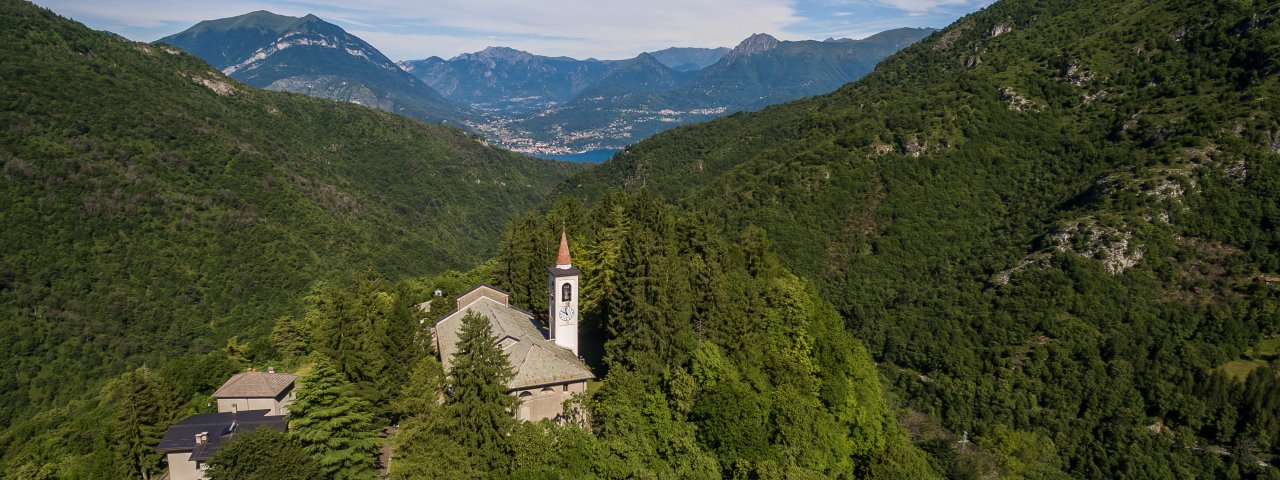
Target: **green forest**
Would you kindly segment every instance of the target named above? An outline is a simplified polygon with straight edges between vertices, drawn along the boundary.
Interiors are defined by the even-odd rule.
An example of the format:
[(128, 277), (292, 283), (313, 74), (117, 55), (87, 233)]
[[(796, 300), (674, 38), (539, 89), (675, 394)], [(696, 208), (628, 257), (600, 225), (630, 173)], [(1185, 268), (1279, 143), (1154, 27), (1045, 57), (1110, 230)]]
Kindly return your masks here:
[[(380, 445), (392, 447), (392, 478), (621, 478), (1278, 479), (1280, 455), (1280, 78), (1280, 4), (1265, 2), (1003, 0), (962, 19), (883, 62), (874, 73), (831, 94), (673, 130), (629, 147), (600, 167), (581, 170), (489, 149), (460, 131), (425, 125), (368, 109), (248, 89), (191, 57), (97, 33), (29, 5), (6, 0), (2, 16), (0, 156), (4, 194), (0, 297), (4, 359), (0, 476), (4, 478), (154, 478), (165, 468), (154, 446), (169, 423), (211, 408), (209, 394), (234, 372), (270, 366), (302, 375), (289, 431), (239, 433), (210, 464), (209, 478), (375, 478)], [(511, 304), (534, 313), (547, 310), (546, 275), (563, 228), (582, 276), (582, 355), (599, 377), (571, 406), (583, 415), (564, 424), (516, 422), (504, 383), (511, 370), (484, 320), (466, 319), (452, 371), (443, 371), (426, 330), (469, 287), (486, 282), (511, 293)], [(76, 77), (79, 89), (59, 88), (51, 78)], [(429, 314), (416, 307), (441, 290)]]
[(232, 341), (251, 349), (262, 349), (276, 317), (296, 310), (313, 281), (347, 271), (371, 269), (396, 277), (473, 266), (494, 253), (496, 243), (474, 242), (471, 238), (498, 238), (503, 222), (542, 197), (575, 166), (528, 158), (488, 147), (459, 130), (427, 125), (367, 108), (253, 89), (229, 79), (199, 60), (168, 47), (135, 43), (85, 28), (26, 3), (9, 0), (0, 3), (0, 240), (0, 358), (0, 424), (19, 425), (41, 410), (65, 406), (104, 386), (107, 378), (144, 365), (156, 366), (173, 357), (219, 351)]

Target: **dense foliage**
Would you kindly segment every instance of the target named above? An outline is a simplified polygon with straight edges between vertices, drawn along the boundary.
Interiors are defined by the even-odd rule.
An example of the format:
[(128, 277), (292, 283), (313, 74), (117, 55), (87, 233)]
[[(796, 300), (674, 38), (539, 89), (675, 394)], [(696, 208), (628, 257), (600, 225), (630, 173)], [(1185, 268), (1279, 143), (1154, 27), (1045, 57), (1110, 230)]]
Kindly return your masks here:
[[(493, 253), (503, 220), (539, 198), (572, 167), (490, 149), (458, 130), (426, 125), (362, 107), (252, 89), (229, 79), (191, 56), (93, 31), (26, 3), (0, 1), (0, 245), (0, 425), (1, 470), (8, 472), (37, 451), (48, 470), (65, 472), (111, 462), (112, 440), (115, 398), (106, 387), (112, 377), (145, 364), (157, 369), (171, 360), (231, 349), (239, 368), (272, 356), (268, 333), (281, 315), (297, 316), (314, 281), (345, 271), (374, 270), (395, 278), (471, 266)], [(176, 379), (182, 387), (203, 383), (203, 372), (191, 371), (192, 379)], [(227, 378), (220, 369), (213, 387)], [(406, 370), (400, 358), (388, 362)]]
[[(497, 284), (513, 293), (512, 302), (535, 311), (545, 310), (546, 271), (562, 226), (569, 231), (574, 265), (582, 269), (583, 354), (606, 372), (599, 388), (580, 400), (589, 432), (574, 426), (522, 425), (513, 432), (515, 453), (499, 464), (478, 465), (493, 474), (505, 472), (517, 477), (692, 478), (742, 477), (920, 478), (934, 475), (925, 456), (911, 446), (882, 395), (878, 377), (864, 347), (843, 329), (839, 317), (809, 283), (788, 273), (776, 259), (762, 230), (750, 228), (734, 239), (709, 228), (705, 212), (681, 212), (642, 192), (639, 196), (612, 195), (588, 210), (573, 200), (562, 201), (547, 214), (523, 217), (510, 225), (494, 267)], [(545, 458), (534, 453), (548, 444), (565, 454)]]
[(1280, 334), (1280, 99), (1280, 7), (1270, 2), (1007, 0), (975, 13), (887, 60), (865, 79), (829, 95), (673, 131), (630, 147), (602, 167), (567, 180), (561, 192), (596, 202), (614, 188), (644, 189), (691, 208), (709, 210), (716, 229), (733, 233), (754, 224), (768, 232), (787, 267), (812, 278), (878, 360), (896, 395), (911, 408), (903, 415), (916, 439), (955, 476), (1016, 475), (1017, 463), (982, 460), (984, 455), (1024, 441), (1002, 429), (1028, 432), (1025, 441), (1056, 448), (1057, 456), (1044, 459), (1072, 476), (1088, 478), (1271, 478), (1278, 472), (1253, 460), (1274, 457), (1274, 382), (1254, 379), (1251, 387), (1215, 374), (1261, 339)]
[(267, 428), (259, 428), (254, 430), (236, 433), (226, 444), (222, 445), (208, 464), (207, 476), (209, 480), (309, 480), (320, 478), (322, 474), (321, 465), (314, 457), (307, 453), (297, 440), (286, 433)]
[[(497, 232), (473, 215), (534, 198), (505, 174), (534, 185), (556, 176), (479, 146), (464, 136), (360, 109), (233, 87), (226, 97), (208, 89), (228, 81), (191, 59), (92, 33), (27, 5), (5, 5), (3, 68), (6, 130), (0, 148), (7, 199), (0, 270), (0, 311), (6, 360), (3, 475), (16, 478), (154, 477), (162, 468), (151, 447), (166, 424), (211, 407), (207, 396), (230, 372), (269, 361), (314, 370), (301, 385), (293, 434), (325, 468), (371, 477), (379, 427), (398, 421), (394, 478), (1276, 478), (1280, 405), (1274, 337), (1280, 333), (1280, 51), (1280, 6), (1253, 2), (1006, 0), (964, 19), (887, 61), (875, 74), (832, 95), (683, 129), (634, 146), (599, 169), (569, 180), (555, 205), (508, 222), (495, 258), (477, 269), (392, 284), (378, 274), (332, 275), (344, 268), (392, 276), (473, 262), (486, 252), (463, 237)], [(582, 281), (583, 354), (602, 379), (570, 405), (580, 424), (458, 422), (482, 408), (497, 420), (500, 367), (443, 373), (422, 328), (459, 292), (479, 281), (493, 281), (528, 311), (545, 311), (545, 276), (561, 228), (567, 228)], [(410, 166), (493, 187), (487, 192), (453, 187), (437, 204), (418, 198), (434, 182)], [(99, 102), (126, 107), (102, 113), (41, 75), (73, 78)], [(426, 204), (451, 213), (449, 229), (431, 230)], [(410, 162), (411, 145), (456, 163)], [(250, 179), (293, 178), (328, 178), (324, 183), (269, 181), (256, 194)], [(148, 86), (126, 96), (109, 86), (127, 80)], [(485, 352), (481, 322), (474, 322), (472, 352)], [(305, 122), (265, 121), (273, 109)]]
[(376, 434), (372, 409), (367, 400), (357, 395), (355, 389), (329, 361), (322, 359), (311, 373), (300, 379), (300, 390), (290, 409), (289, 426), (291, 436), (297, 439), (305, 451), (319, 462), (321, 472), (325, 478), (346, 480), (350, 479), (373, 478), (374, 457), (381, 443)]
[[(0, 353), (0, 424), (13, 425), (35, 410), (51, 408), (100, 388), (106, 377), (177, 355), (219, 349), (235, 336), (250, 358), (262, 351), (274, 318), (296, 310), (312, 281), (349, 269), (371, 268), (395, 277), (472, 265), (492, 252), (503, 219), (535, 199), (569, 167), (489, 149), (457, 130), (422, 124), (361, 107), (255, 90), (234, 82), (190, 56), (96, 32), (28, 4), (8, 0), (0, 4), (0, 238)], [(16, 439), (5, 434), (0, 449)]]

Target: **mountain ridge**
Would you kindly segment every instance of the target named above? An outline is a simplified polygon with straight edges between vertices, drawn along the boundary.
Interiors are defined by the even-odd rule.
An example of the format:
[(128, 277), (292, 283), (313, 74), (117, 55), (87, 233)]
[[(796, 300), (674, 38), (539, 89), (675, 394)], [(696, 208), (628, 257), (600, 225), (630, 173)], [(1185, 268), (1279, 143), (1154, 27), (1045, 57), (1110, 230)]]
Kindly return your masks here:
[[(671, 61), (699, 61), (706, 66), (691, 70), (676, 69), (649, 52), (628, 60), (586, 61), (521, 54), (516, 68), (506, 69), (499, 62), (477, 62), (492, 55), (463, 54), (458, 61), (433, 58), (399, 63), (406, 69), (455, 100), (485, 102), (477, 106), (494, 117), (470, 126), (507, 147), (526, 152), (565, 153), (618, 148), (673, 127), (829, 91), (872, 70), (879, 60), (934, 30), (902, 28), (850, 42), (780, 41), (768, 34), (755, 34), (741, 41), (734, 49), (667, 51)], [(638, 67), (646, 54), (656, 60), (646, 68)]]
[(451, 102), (432, 88), (406, 72), (371, 45), (339, 27), (311, 14), (301, 17), (289, 17), (262, 10), (240, 16), (204, 21), (182, 32), (162, 38), (156, 42), (173, 45), (193, 53), (234, 78), (256, 87), (298, 93), (356, 103), (435, 123), (449, 123), (460, 127), (471, 114), (470, 109)]

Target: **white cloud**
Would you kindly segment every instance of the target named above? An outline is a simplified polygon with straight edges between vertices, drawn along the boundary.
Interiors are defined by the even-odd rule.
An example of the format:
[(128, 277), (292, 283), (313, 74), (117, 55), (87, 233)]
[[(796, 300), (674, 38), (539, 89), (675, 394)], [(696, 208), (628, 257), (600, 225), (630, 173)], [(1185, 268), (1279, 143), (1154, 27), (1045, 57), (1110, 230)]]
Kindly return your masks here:
[[(986, 0), (706, 0), (662, 0), (618, 1), (582, 0), (361, 0), (222, 0), (214, 2), (199, 0), (35, 0), (61, 14), (139, 41), (150, 41), (182, 30), (202, 20), (230, 17), (261, 9), (295, 17), (310, 13), (340, 25), (371, 43), (393, 60), (415, 59), (435, 55), (446, 58), (500, 44), (538, 54), (617, 59), (672, 46), (713, 47), (734, 45), (752, 33), (769, 33), (784, 39), (808, 39), (829, 36), (853, 36), (903, 26), (942, 26), (950, 20), (937, 20), (935, 10), (953, 10)], [(886, 16), (885, 10), (901, 12)]]
[[(424, 25), (416, 32), (403, 27), (386, 29), (379, 44), (393, 58), (420, 57), (427, 53), (445, 56), (476, 50), (473, 46), (486, 41), (491, 45), (510, 44), (512, 39), (520, 41), (520, 48), (544, 55), (593, 56), (600, 58), (629, 58), (641, 51), (672, 46), (709, 46), (732, 45), (754, 32), (777, 32), (797, 20), (788, 0), (711, 0), (691, 3), (683, 0), (649, 0), (637, 2), (609, 2), (570, 0), (546, 0), (538, 2), (509, 2), (494, 0), (438, 0), (425, 4), (402, 5), (398, 0), (368, 0), (359, 6), (369, 16), (389, 11), (397, 12), (395, 20), (398, 25)], [(398, 45), (428, 39), (436, 42), (430, 50), (405, 51)]]
[(864, 0), (856, 3), (872, 4), (889, 7), (904, 11), (912, 15), (918, 15), (935, 12), (945, 7), (965, 7), (980, 4), (972, 0)]
[[(256, 0), (230, 0), (214, 2), (188, 0), (37, 0), (40, 4), (66, 16), (146, 42), (181, 30), (201, 20), (223, 18), (261, 9), (296, 17), (310, 12), (356, 31), (393, 59), (419, 58), (430, 55), (450, 56), (472, 50), (487, 39), (540, 54), (626, 58), (655, 47), (732, 45), (754, 32), (777, 32), (797, 20), (791, 0), (648, 0), (632, 2), (607, 2), (587, 0), (434, 0), (427, 2), (408, 0), (305, 0), (274, 3)], [(433, 42), (415, 50), (410, 48), (427, 40)]]

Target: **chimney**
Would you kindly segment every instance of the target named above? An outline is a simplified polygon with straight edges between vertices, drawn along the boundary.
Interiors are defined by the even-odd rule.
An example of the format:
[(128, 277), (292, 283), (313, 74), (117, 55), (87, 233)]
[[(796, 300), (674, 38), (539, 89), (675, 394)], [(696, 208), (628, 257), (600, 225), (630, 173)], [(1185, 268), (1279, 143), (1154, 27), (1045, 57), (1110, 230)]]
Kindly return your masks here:
[(231, 406), (231, 412), (234, 414), (238, 413), (238, 404), (234, 403)]
[(207, 432), (202, 432), (195, 435), (195, 444), (200, 445), (207, 443)]
[(268, 367), (267, 373), (272, 374), (276, 373), (274, 367)]

